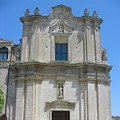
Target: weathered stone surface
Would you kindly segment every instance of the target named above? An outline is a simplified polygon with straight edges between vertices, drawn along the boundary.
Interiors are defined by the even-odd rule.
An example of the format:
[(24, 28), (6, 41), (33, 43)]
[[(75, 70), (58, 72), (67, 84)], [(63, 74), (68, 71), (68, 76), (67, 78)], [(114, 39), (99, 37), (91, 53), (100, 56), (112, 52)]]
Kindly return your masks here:
[[(30, 15), (28, 9), (26, 12), (25, 17), (21, 17), (20, 19), (23, 24), (23, 33), (21, 42), (18, 46), (14, 47), (14, 53), (12, 58), (12, 63), (9, 67), (10, 74), (9, 75), (7, 107), (7, 115), (9, 120), (52, 120), (52, 111), (70, 111), (70, 120), (111, 120), (110, 90), (110, 78), (109, 73), (112, 67), (107, 65), (107, 60), (106, 53), (105, 49), (101, 47), (100, 34), (100, 25), (103, 20), (98, 17), (95, 11), (93, 17), (89, 15), (86, 9), (83, 17), (76, 17), (72, 15), (71, 8), (63, 5), (59, 5), (52, 8), (50, 15), (46, 16), (40, 15), (38, 8), (34, 10), (34, 15)], [(55, 60), (55, 43), (64, 43), (68, 44), (68, 60)], [(4, 75), (2, 72), (2, 77), (4, 80), (7, 73), (6, 71)]]

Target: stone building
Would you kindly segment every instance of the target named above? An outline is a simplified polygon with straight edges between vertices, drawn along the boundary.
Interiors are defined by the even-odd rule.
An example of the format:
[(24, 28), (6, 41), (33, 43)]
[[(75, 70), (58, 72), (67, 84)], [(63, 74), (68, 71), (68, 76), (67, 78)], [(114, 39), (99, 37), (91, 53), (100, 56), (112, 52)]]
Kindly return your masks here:
[(57, 5), (59, 6), (52, 7), (50, 15), (46, 16), (42, 16), (39, 12), (39, 8), (35, 8), (34, 15), (30, 15), (30, 11), (27, 9), (25, 13), (25, 16), (20, 18), (20, 19), (23, 24), (23, 31), (22, 38), (19, 45), (16, 45), (9, 41), (4, 40), (0, 40), (0, 60), (0, 83), (6, 94), (6, 105), (5, 109), (8, 119), (9, 120), (76, 120), (111, 120), (111, 114), (110, 91), (110, 78), (109, 73), (112, 67), (108, 66), (107, 62), (106, 49), (102, 48), (101, 44), (100, 35), (100, 25), (103, 20), (98, 17), (96, 11), (94, 11), (92, 16), (90, 16), (88, 11), (86, 8), (82, 17), (75, 17), (72, 13), (71, 8), (63, 5)]
[(112, 116), (112, 120), (120, 120), (120, 116)]

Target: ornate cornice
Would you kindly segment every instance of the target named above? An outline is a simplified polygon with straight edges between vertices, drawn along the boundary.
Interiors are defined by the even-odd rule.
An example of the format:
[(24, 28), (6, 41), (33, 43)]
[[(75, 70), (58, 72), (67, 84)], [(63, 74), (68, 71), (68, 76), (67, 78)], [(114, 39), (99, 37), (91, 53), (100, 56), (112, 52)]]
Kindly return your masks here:
[(62, 4), (59, 5), (54, 7), (53, 6), (50, 14), (51, 15), (45, 16), (43, 16), (39, 14), (30, 15), (29, 13), (31, 12), (28, 10), (27, 11), (25, 14), (25, 17), (21, 17), (20, 19), (22, 23), (27, 22), (31, 22), (35, 20), (41, 21), (42, 19), (45, 23), (46, 21), (50, 24), (52, 20), (59, 20), (64, 21), (69, 20), (69, 21), (71, 20), (77, 23), (78, 21), (79, 23), (83, 22), (83, 23), (87, 21), (94, 23), (96, 23), (101, 24), (103, 20), (99, 18), (97, 18), (99, 17), (95, 15), (91, 16), (88, 15), (88, 16), (85, 15), (81, 17), (77, 17), (73, 16), (71, 8)]
[(12, 47), (14, 45), (13, 41), (7, 40), (3, 40), (5, 39), (0, 38), (0, 48), (5, 47)]
[(85, 62), (79, 63), (75, 62), (74, 64), (74, 62), (66, 61), (57, 61), (43, 62), (31, 61), (33, 62), (22, 62), (14, 63), (10, 66), (13, 67), (18, 67), (19, 69), (20, 65), (22, 67), (37, 66), (40, 67), (40, 66), (44, 67), (45, 66), (53, 67), (55, 66), (59, 66), (63, 67), (61, 66), (66, 67), (74, 67), (81, 68), (81, 66), (84, 67), (89, 67), (102, 68), (106, 68), (107, 70), (111, 70), (112, 68), (112, 66), (109, 66), (105, 64), (95, 63)]
[(88, 22), (93, 23), (98, 23), (100, 25), (103, 21), (104, 20), (100, 18), (96, 18), (91, 16), (83, 16), (78, 19), (84, 23)]
[(89, 81), (94, 82), (98, 81), (101, 82), (109, 82), (110, 80), (109, 71), (110, 71), (112, 67), (110, 66), (98, 64), (85, 63), (81, 63), (77, 64), (78, 63), (73, 63), (67, 62), (69, 63), (59, 62), (59, 64), (54, 62), (50, 63), (45, 63), (33, 62), (29, 62), (27, 63), (16, 63), (10, 66), (12, 76), (11, 79), (16, 80), (41, 80), (45, 77), (49, 78), (50, 77), (54, 77), (56, 80), (56, 82), (65, 82), (66, 78), (71, 77), (73, 77), (77, 79), (81, 82)]

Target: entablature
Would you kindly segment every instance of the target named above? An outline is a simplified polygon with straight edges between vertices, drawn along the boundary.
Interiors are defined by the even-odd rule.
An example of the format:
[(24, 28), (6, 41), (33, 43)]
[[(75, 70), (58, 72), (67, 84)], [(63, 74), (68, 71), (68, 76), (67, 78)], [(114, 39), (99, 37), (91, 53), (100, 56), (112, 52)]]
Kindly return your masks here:
[(110, 66), (100, 64), (86, 63), (72, 63), (62, 62), (64, 61), (55, 63), (57, 62), (47, 63), (31, 62), (23, 63), (16, 63), (10, 66), (11, 72), (11, 80), (43, 80), (45, 76), (46, 77), (53, 77), (57, 80), (55, 81), (58, 82), (62, 80), (62, 82), (65, 82), (66, 78), (68, 79), (69, 77), (78, 79), (78, 80), (82, 82), (89, 81), (110, 82), (110, 78), (109, 73), (112, 67)]

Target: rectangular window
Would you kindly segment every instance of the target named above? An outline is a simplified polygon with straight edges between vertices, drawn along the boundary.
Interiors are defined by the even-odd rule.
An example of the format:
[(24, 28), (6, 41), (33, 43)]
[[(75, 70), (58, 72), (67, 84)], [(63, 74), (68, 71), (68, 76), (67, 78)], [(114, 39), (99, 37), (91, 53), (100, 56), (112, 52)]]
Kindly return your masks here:
[(55, 46), (55, 60), (67, 60), (68, 58), (68, 51), (67, 48), (68, 50), (68, 45), (65, 43), (56, 43)]

